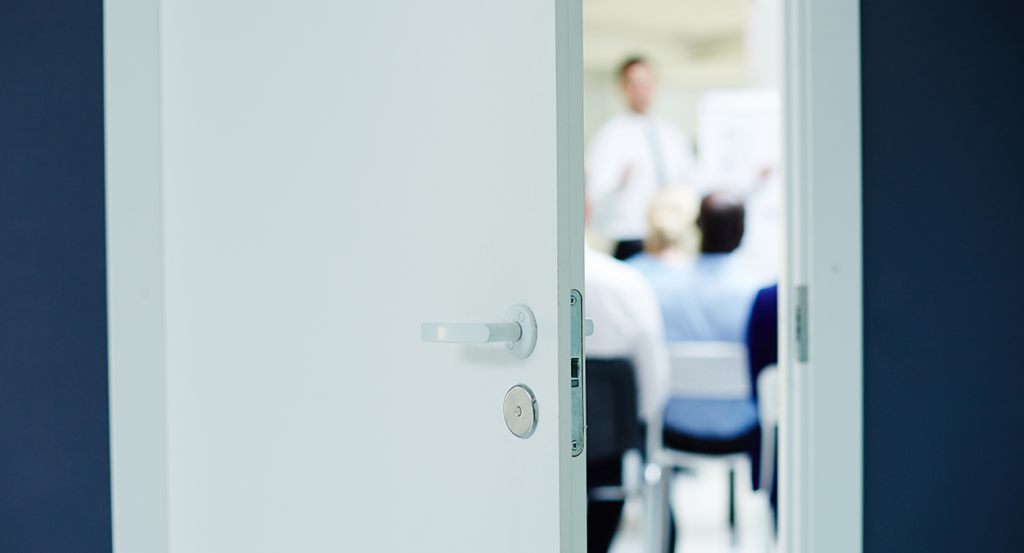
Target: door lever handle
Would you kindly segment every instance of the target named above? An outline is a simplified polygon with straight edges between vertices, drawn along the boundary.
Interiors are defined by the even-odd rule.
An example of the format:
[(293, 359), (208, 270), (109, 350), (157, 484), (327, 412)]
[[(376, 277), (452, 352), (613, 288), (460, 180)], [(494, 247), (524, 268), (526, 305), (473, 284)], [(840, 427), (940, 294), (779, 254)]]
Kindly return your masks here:
[(522, 326), (517, 322), (505, 322), (501, 323), (481, 323), (477, 324), (471, 323), (421, 323), (421, 339), (425, 342), (458, 343), (477, 343), (518, 341), (522, 335)]
[(525, 304), (515, 304), (506, 311), (503, 322), (497, 323), (421, 323), (421, 340), (425, 342), (452, 343), (475, 343), (504, 342), (507, 350), (515, 357), (526, 358), (532, 353), (536, 344), (537, 334), (536, 321), (532, 312)]

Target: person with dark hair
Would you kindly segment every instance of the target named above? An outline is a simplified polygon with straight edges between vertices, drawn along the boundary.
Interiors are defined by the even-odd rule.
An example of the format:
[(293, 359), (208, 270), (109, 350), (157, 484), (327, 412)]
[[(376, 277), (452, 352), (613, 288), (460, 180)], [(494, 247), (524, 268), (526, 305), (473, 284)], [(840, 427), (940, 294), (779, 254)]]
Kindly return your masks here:
[(685, 134), (670, 122), (650, 116), (649, 109), (655, 91), (653, 74), (648, 63), (641, 58), (630, 58), (622, 64), (618, 78), (629, 112), (612, 118), (597, 131), (588, 151), (588, 195), (593, 208), (593, 231), (616, 242), (615, 258), (625, 259), (643, 250), (643, 238), (649, 233), (645, 217), (652, 197), (662, 186), (677, 185), (692, 186), (694, 175), (693, 150)]
[(706, 196), (701, 203), (697, 224), (702, 234), (699, 254), (692, 264), (678, 273), (672, 287), (659, 287), (659, 300), (664, 318), (666, 339), (671, 342), (680, 341), (707, 341), (744, 342), (748, 317), (758, 285), (738, 263), (732, 254), (740, 245), (744, 232), (744, 205), (740, 198), (728, 192), (718, 192)]
[(620, 80), (624, 79), (630, 69), (635, 65), (645, 65), (646, 61), (641, 57), (637, 56), (632, 57), (628, 58), (620, 65), (617, 74)]

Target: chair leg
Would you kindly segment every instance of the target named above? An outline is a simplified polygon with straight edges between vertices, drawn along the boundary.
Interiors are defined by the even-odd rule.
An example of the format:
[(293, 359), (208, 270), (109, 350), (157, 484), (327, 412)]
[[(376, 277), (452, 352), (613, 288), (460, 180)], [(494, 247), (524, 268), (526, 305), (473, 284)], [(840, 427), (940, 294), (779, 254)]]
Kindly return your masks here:
[(655, 464), (650, 464), (645, 470), (647, 513), (647, 525), (645, 541), (645, 551), (652, 553), (664, 553), (670, 550), (668, 542), (670, 538), (670, 517), (669, 512), (671, 469), (667, 467), (663, 468)]
[(729, 525), (731, 540), (733, 545), (736, 545), (738, 541), (737, 537), (735, 519), (735, 498), (736, 494), (735, 489), (735, 469), (730, 466), (729, 473)]

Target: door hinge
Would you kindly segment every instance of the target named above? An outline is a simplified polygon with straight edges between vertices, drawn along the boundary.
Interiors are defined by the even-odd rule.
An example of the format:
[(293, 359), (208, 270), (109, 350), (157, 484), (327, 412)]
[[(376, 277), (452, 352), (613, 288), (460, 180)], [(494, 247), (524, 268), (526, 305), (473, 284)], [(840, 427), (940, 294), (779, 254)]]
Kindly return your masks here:
[(804, 363), (808, 361), (809, 353), (809, 345), (808, 332), (809, 328), (808, 319), (808, 289), (806, 285), (798, 285), (796, 289), (795, 331), (797, 347), (797, 361)]

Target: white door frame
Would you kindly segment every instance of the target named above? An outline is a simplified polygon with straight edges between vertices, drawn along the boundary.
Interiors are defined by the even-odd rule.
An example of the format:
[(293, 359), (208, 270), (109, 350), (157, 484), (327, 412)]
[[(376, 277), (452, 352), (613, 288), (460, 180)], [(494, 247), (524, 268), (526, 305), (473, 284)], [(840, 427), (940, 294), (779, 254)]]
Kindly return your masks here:
[[(779, 550), (789, 553), (821, 552), (850, 553), (862, 551), (863, 470), (861, 152), (859, 0), (783, 0), (783, 85), (785, 213), (785, 262), (779, 289), (780, 365), (782, 378), (782, 408), (780, 428)], [(797, 321), (800, 287), (807, 287), (802, 322)], [(806, 338), (807, 358), (799, 356), (798, 331)]]
[(104, 73), (108, 334), (113, 550), (118, 552), (139, 551), (167, 553), (169, 532), (168, 505), (165, 329), (162, 161), (160, 88), (161, 84), (160, 1), (108, 0), (104, 2)]

